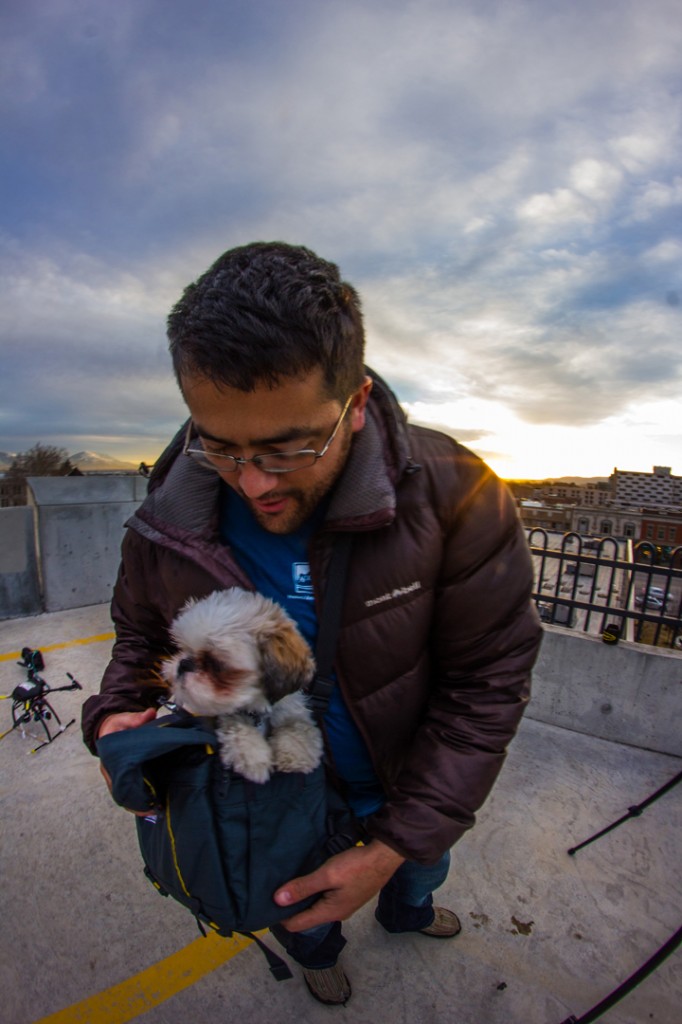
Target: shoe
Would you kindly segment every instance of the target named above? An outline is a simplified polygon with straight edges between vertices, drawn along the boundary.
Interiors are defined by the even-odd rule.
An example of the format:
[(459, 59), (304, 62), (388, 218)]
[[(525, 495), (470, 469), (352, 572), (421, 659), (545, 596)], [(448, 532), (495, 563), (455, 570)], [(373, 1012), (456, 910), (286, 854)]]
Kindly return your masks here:
[(329, 968), (313, 969), (303, 968), (303, 976), (306, 984), (312, 996), (318, 1001), (326, 1005), (346, 1005), (351, 995), (351, 984), (340, 966), (337, 964)]
[(455, 913), (445, 908), (434, 906), (434, 919), (431, 925), (426, 928), (418, 930), (420, 934), (440, 938), (449, 938), (458, 935), (461, 931), (461, 922)]

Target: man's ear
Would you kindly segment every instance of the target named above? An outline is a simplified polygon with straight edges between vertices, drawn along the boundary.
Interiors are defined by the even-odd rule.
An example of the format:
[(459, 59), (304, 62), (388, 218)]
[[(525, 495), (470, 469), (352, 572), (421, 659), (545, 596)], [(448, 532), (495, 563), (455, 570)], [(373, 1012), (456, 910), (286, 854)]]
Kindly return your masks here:
[(351, 430), (355, 432), (362, 430), (365, 424), (365, 417), (366, 407), (373, 384), (372, 378), (366, 376), (361, 387), (355, 394), (353, 398), (350, 410), (350, 416)]

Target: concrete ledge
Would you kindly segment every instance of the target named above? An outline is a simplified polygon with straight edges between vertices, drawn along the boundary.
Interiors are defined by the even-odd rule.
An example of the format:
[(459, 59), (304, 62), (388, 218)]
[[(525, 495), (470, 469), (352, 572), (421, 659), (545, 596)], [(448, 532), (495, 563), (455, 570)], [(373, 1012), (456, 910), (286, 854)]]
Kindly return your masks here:
[(37, 510), (38, 556), (43, 570), (43, 608), (49, 612), (109, 602), (118, 569), (124, 523), (136, 510), (146, 494), (147, 480), (134, 476), (28, 478), (30, 500)]
[(67, 505), (77, 505), (99, 503), (133, 502), (139, 505), (147, 494), (148, 479), (137, 475), (124, 475), (120, 476), (101, 474), (81, 477), (29, 477), (27, 481), (34, 504), (38, 506)]
[(34, 530), (34, 514), (33, 509), (24, 506), (0, 509), (0, 619), (4, 619), (37, 614), (42, 610), (37, 560), (35, 551)]
[(606, 645), (599, 638), (560, 627), (547, 626), (533, 681), (533, 694), (527, 716), (538, 721), (609, 740), (680, 757), (682, 753), (682, 735), (679, 728), (679, 710), (682, 693), (682, 654), (650, 646), (621, 641), (618, 645)]

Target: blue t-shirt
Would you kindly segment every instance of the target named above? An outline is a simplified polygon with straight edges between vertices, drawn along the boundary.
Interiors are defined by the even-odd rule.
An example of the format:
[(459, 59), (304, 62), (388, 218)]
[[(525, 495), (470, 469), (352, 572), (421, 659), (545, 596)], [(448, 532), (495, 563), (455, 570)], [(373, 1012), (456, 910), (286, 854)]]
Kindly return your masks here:
[[(260, 526), (247, 505), (232, 488), (222, 484), (221, 491), (220, 529), (221, 540), (231, 548), (234, 557), (259, 592), (275, 601), (286, 609), (313, 650), (316, 643), (318, 627), (310, 569), (308, 549), (311, 538), (321, 526), (326, 510), (324, 502), (298, 530), (287, 534), (272, 534)], [(385, 797), (363, 739), (346, 706), (339, 687), (334, 686), (325, 717), (325, 727), (336, 771), (348, 788), (348, 799), (355, 813), (361, 817), (373, 813), (384, 803)]]

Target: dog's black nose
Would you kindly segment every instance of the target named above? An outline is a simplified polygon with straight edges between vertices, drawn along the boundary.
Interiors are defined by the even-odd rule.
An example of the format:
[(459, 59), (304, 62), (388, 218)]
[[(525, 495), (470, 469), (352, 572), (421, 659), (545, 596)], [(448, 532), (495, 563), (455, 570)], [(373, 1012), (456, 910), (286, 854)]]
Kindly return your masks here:
[(177, 671), (178, 675), (182, 675), (194, 671), (196, 666), (195, 660), (190, 657), (184, 657), (178, 662)]

